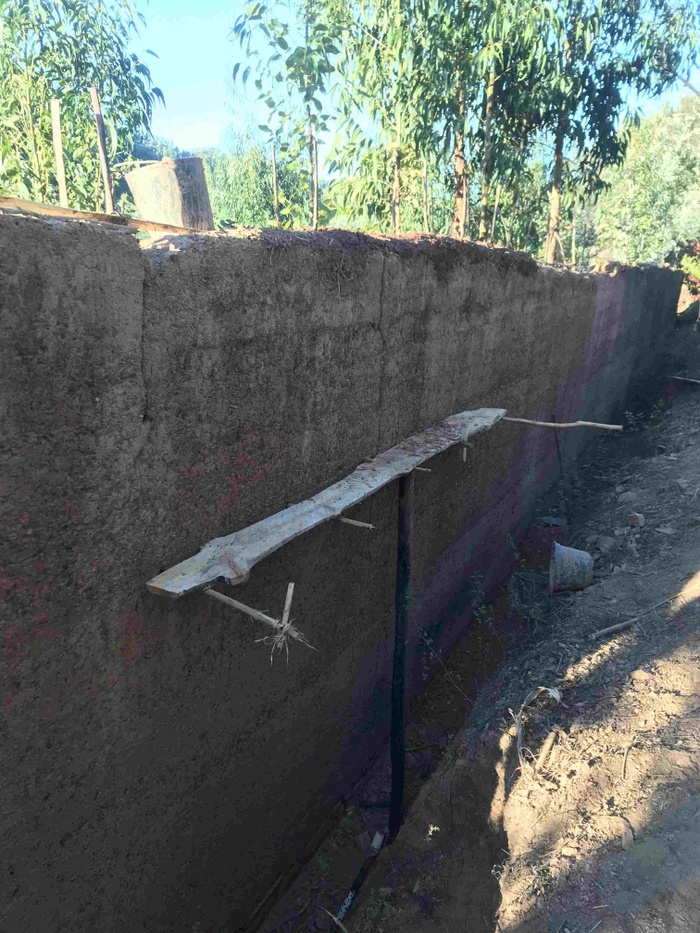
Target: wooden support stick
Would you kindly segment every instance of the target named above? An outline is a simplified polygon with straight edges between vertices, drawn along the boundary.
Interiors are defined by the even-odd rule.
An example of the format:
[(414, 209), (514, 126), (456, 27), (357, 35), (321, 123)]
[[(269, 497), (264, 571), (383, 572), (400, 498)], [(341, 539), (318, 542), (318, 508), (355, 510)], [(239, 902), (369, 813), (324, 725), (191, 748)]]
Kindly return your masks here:
[(259, 621), (275, 629), (276, 634), (255, 640), (272, 645), (271, 658), (271, 664), (275, 648), (281, 651), (283, 647), (288, 651), (287, 638), (293, 638), (313, 650), (317, 650), (296, 627), (289, 622), (289, 616), (294, 588), (294, 584), (290, 582), (287, 591), (282, 621), (275, 619), (213, 589), (207, 588), (203, 590), (204, 594), (242, 612)]
[(424, 156), (423, 160), (422, 195), (423, 220), (424, 232), (429, 235), (430, 233), (428, 194), (428, 165), (427, 160)]
[(204, 590), (204, 594), (244, 613), (255, 619), (275, 628), (280, 628), (280, 621), (269, 616), (221, 593), (210, 588)]
[(289, 583), (286, 596), (284, 609), (281, 624), (284, 628), (288, 624), (294, 589), (294, 583)]
[(640, 619), (664, 605), (681, 596), (681, 592), (661, 601), (653, 606), (634, 617), (630, 619), (612, 626), (594, 632), (590, 637), (593, 640), (603, 636), (621, 631), (633, 626)]
[(122, 215), (83, 211), (35, 202), (7, 196), (0, 196), (0, 209), (18, 210), (33, 215), (54, 216), (83, 221), (89, 221), (106, 222), (114, 225), (125, 226), (159, 232), (178, 234), (189, 234), (197, 231), (182, 227), (127, 217)]
[(494, 209), (492, 218), (492, 222), (490, 234), (489, 243), (492, 244), (494, 239), (497, 218), (499, 207), (499, 202), (501, 190), (501, 186), (500, 181), (497, 186), (495, 200)]
[(361, 527), (369, 529), (374, 529), (375, 526), (369, 523), (351, 519), (344, 516), (340, 516), (339, 519), (340, 521), (357, 527)]
[(687, 383), (700, 385), (700, 380), (682, 376), (676, 375), (669, 377), (670, 379)]
[(313, 139), (313, 216), (312, 221), (314, 231), (318, 228), (319, 194), (319, 182), (318, 153), (317, 140), (315, 136)]
[(579, 421), (567, 423), (544, 422), (520, 418), (505, 417), (501, 420), (548, 428), (565, 429), (581, 427), (588, 427), (606, 430), (619, 431), (623, 431), (623, 426), (583, 421)]
[(281, 222), (279, 202), (278, 176), (277, 173), (276, 150), (274, 145), (272, 147), (272, 172), (273, 190), (274, 206), (276, 222), (278, 228), (281, 228)]
[(553, 730), (549, 734), (546, 739), (536, 763), (534, 769), (536, 772), (541, 771), (545, 764), (555, 742), (557, 733)]
[(105, 207), (108, 214), (114, 213), (114, 206), (112, 190), (112, 185), (107, 154), (103, 117), (98, 94), (96, 87), (92, 86), (90, 89), (90, 94), (96, 126), (99, 155), (102, 176), (105, 195)]
[(429, 468), (421, 467), (414, 467), (414, 471), (415, 470), (419, 472), (424, 472), (429, 473), (433, 471)]
[(59, 191), (59, 202), (62, 208), (68, 208), (68, 200), (65, 170), (61, 131), (60, 112), (60, 101), (57, 99), (52, 99), (50, 104), (52, 127), (53, 146), (56, 164), (56, 174)]

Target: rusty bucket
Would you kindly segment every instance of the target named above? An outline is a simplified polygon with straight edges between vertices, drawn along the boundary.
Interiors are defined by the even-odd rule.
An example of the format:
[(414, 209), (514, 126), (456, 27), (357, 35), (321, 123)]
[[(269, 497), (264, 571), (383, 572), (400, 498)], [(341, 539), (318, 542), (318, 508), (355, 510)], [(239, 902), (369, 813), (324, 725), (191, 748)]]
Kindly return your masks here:
[(214, 230), (214, 224), (208, 190), (202, 160), (196, 156), (176, 159), (165, 158), (128, 172), (125, 177), (137, 208), (143, 219), (198, 230)]
[(574, 590), (582, 590), (593, 583), (593, 570), (594, 564), (593, 557), (587, 552), (564, 546), (555, 542), (551, 551), (549, 589), (551, 594)]

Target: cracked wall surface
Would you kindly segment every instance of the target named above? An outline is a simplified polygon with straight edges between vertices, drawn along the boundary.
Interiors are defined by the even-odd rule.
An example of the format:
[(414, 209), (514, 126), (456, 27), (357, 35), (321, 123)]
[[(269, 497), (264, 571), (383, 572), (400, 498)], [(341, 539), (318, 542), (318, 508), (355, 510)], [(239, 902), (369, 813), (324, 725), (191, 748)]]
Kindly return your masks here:
[[(377, 240), (346, 233), (176, 238), (142, 249), (133, 235), (104, 226), (0, 217), (0, 398), (2, 406), (0, 591), (3, 763), (0, 786), (4, 858), (0, 929), (121, 932), (189, 929), (204, 914), (215, 927), (236, 927), (315, 832), (336, 799), (350, 788), (387, 737), (396, 535), (396, 487), (385, 488), (350, 514), (377, 527), (369, 532), (336, 522), (317, 529), (261, 562), (236, 598), (279, 614), (289, 580), (296, 583), (293, 615), (318, 652), (295, 646), (272, 665), (255, 622), (200, 596), (172, 602), (147, 594), (144, 582), (205, 544), (320, 491), (367, 459), (435, 421), (467, 408), (502, 407), (524, 417), (606, 420), (622, 410), (634, 389), (655, 371), (664, 334), (672, 327), (681, 278), (666, 268), (620, 269), (605, 277), (541, 269), (525, 256), (448, 241)], [(416, 605), (409, 649), (412, 694), (420, 690), (425, 662), (416, 632), (420, 625), (444, 652), (469, 623), (469, 577), (479, 571), (489, 587), (505, 577), (513, 557), (506, 537), (525, 528), (537, 498), (557, 476), (553, 434), (504, 423), (475, 439), (465, 465), (460, 450), (439, 455), (416, 483)], [(591, 435), (567, 435), (563, 455), (576, 457)]]

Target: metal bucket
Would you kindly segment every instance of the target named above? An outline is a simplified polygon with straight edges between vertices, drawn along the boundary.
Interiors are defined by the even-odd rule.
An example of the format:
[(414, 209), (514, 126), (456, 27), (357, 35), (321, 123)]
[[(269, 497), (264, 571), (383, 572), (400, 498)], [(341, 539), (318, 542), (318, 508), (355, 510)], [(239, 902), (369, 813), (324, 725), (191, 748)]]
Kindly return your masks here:
[(208, 190), (202, 160), (196, 156), (177, 159), (164, 158), (160, 161), (133, 170), (124, 175), (138, 210), (144, 220), (184, 227), (195, 230), (214, 230), (214, 225)]
[(592, 556), (587, 552), (564, 546), (555, 542), (553, 545), (550, 562), (550, 572), (549, 589), (551, 594), (572, 590), (581, 590), (592, 584), (594, 562)]

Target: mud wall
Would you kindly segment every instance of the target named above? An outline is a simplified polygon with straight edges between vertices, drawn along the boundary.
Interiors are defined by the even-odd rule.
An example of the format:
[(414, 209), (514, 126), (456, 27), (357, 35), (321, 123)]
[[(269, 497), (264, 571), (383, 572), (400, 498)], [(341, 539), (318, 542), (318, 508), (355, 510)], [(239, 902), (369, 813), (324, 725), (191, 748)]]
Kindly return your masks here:
[[(236, 595), (259, 608), (280, 612), (288, 581), (296, 582), (294, 617), (318, 651), (296, 647), (273, 663), (254, 622), (200, 596), (173, 602), (147, 594), (144, 582), (205, 544), (314, 493), (430, 422), (465, 409), (489, 406), (540, 419), (606, 419), (622, 410), (633, 386), (655, 370), (664, 334), (672, 327), (681, 278), (664, 268), (620, 269), (608, 277), (544, 270), (523, 256), (452, 242), (381, 241), (345, 234), (197, 238), (143, 251), (133, 235), (101, 226), (29, 220), (0, 215), (0, 397), (2, 406), (0, 587), (3, 768), (0, 772), (3, 871), (0, 928), (9, 931), (185, 931), (206, 917), (212, 930), (240, 924), (381, 746), (387, 736), (397, 504), (394, 485), (357, 508), (353, 516), (376, 525), (373, 533), (334, 521), (264, 560)], [(416, 482), (416, 622), (446, 651), (468, 622), (468, 578), (478, 570), (488, 586), (503, 578), (512, 559), (506, 536), (525, 527), (536, 499), (556, 477), (553, 433), (504, 423), (475, 439), (465, 464), (460, 450), (443, 453)], [(413, 631), (409, 657), (415, 693), (429, 664)], [(563, 453), (574, 458), (589, 437), (570, 434)]]

